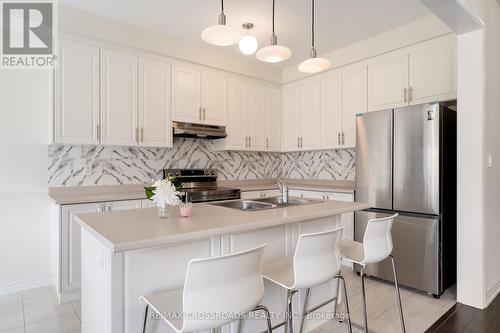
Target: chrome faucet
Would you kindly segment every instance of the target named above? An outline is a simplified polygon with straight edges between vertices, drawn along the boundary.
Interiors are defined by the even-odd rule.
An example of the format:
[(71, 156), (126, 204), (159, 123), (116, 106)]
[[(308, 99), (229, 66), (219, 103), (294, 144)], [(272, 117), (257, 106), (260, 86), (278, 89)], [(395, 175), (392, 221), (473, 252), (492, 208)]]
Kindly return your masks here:
[(277, 179), (275, 183), (276, 186), (280, 189), (282, 197), (282, 202), (283, 204), (287, 204), (288, 202), (289, 191), (288, 187), (281, 179)]

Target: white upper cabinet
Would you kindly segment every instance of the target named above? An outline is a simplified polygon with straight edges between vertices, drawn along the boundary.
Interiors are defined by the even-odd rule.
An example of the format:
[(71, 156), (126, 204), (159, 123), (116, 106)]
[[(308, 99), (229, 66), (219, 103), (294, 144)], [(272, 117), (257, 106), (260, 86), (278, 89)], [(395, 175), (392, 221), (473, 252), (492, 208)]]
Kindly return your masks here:
[(173, 66), (172, 71), (172, 120), (175, 121), (202, 124), (223, 126), (227, 126), (227, 89), (227, 80), (224, 76), (208, 72), (202, 72), (177, 66)]
[(379, 60), (373, 63), (368, 65), (368, 110), (372, 111), (393, 108), (407, 105), (408, 73), (408, 54), (397, 56), (390, 55), (383, 57)]
[(249, 92), (249, 104), (247, 118), (248, 148), (251, 150), (263, 150), (264, 146), (264, 119), (266, 99), (265, 88), (256, 84), (251, 84), (248, 86)]
[(210, 125), (226, 126), (227, 112), (227, 79), (223, 76), (210, 73), (202, 73), (202, 117), (203, 123)]
[(284, 99), (283, 97), (284, 109), (283, 114), (284, 126), (283, 145), (285, 151), (298, 150), (300, 146), (301, 122), (302, 89), (300, 85), (294, 84), (295, 85), (288, 86), (283, 89)]
[(324, 149), (334, 149), (341, 146), (342, 124), (342, 73), (338, 71), (333, 71), (321, 80), (321, 147)]
[(137, 93), (137, 74), (138, 58), (135, 56), (115, 51), (107, 50), (101, 50), (101, 143), (107, 145), (121, 145), (130, 146), (137, 145), (138, 112)]
[(287, 151), (317, 149), (320, 148), (321, 135), (320, 131), (321, 119), (321, 101), (320, 80), (305, 80), (305, 81), (285, 87), (284, 92), (284, 110), (283, 114), (284, 124), (284, 149)]
[(410, 80), (409, 87), (410, 91), (409, 100), (410, 104), (418, 104), (437, 101), (451, 100), (456, 98), (456, 42), (447, 42), (445, 43), (430, 47), (410, 53)]
[(448, 38), (444, 40), (432, 41), (409, 48), (406, 53), (398, 52), (399, 56), (388, 55), (378, 58), (368, 65), (368, 110), (373, 111), (431, 102), (444, 101), (456, 99), (456, 40)]
[(247, 99), (247, 87), (245, 82), (234, 80), (230, 80), (229, 85), (229, 125), (227, 130), (228, 136), (226, 140), (226, 146), (223, 148), (238, 150), (245, 150), (247, 147), (247, 140), (246, 123), (247, 107), (248, 103)]
[(170, 90), (170, 65), (165, 63), (153, 60), (140, 58), (139, 62), (139, 135), (138, 142), (140, 146), (165, 147), (172, 147), (172, 129), (170, 117)]
[(320, 148), (321, 134), (320, 130), (321, 122), (321, 99), (320, 80), (312, 80), (306, 82), (302, 87), (301, 120), (300, 149), (307, 150)]
[(264, 120), (264, 128), (266, 132), (265, 139), (264, 137), (266, 150), (271, 151), (281, 151), (282, 147), (282, 127), (281, 90), (274, 88), (268, 88), (266, 92), (266, 100)]
[(55, 143), (66, 144), (99, 144), (98, 134), (99, 112), (99, 49), (91, 46), (70, 42), (64, 41), (60, 43), (59, 63), (59, 67), (56, 71), (55, 114), (55, 132), (54, 139)]
[(176, 66), (172, 66), (172, 120), (181, 122), (198, 123), (202, 122), (201, 91), (201, 72)]
[(342, 134), (340, 140), (343, 147), (356, 147), (356, 118), (357, 114), (361, 114), (367, 112), (368, 107), (367, 86), (367, 66), (349, 69), (342, 73)]

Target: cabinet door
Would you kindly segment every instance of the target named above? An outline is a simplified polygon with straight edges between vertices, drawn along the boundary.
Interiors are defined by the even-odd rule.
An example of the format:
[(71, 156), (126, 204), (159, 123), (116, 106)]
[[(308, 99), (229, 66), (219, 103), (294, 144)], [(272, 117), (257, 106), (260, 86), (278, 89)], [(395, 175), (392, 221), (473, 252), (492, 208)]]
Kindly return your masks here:
[(255, 84), (249, 84), (249, 106), (247, 115), (248, 123), (249, 149), (252, 150), (262, 150), (264, 147), (264, 124), (265, 98), (265, 91), (263, 87)]
[(290, 151), (299, 149), (299, 139), (301, 131), (300, 115), (301, 113), (302, 96), (301, 87), (298, 85), (285, 87), (283, 91), (284, 97), (284, 110), (283, 114), (284, 122), (284, 149)]
[(282, 145), (282, 122), (281, 99), (281, 90), (273, 88), (266, 88), (266, 113), (264, 118), (265, 122), (264, 126), (266, 134), (264, 143), (266, 150), (271, 151), (281, 151)]
[(367, 112), (367, 67), (362, 67), (343, 72), (342, 77), (342, 145), (345, 147), (356, 147), (356, 115)]
[(305, 83), (302, 87), (301, 115), (300, 119), (301, 125), (301, 140), (300, 148), (305, 150), (314, 149), (320, 149), (321, 133), (320, 127), (321, 125), (321, 107), (320, 103), (321, 93), (320, 81), (310, 81)]
[(335, 72), (321, 80), (321, 148), (326, 149), (338, 148), (341, 144), (342, 120), (342, 74), (338, 72)]
[(108, 211), (115, 211), (120, 210), (135, 209), (142, 208), (142, 200), (125, 200), (123, 201), (118, 201), (108, 202), (106, 203), (106, 207)]
[(138, 113), (138, 108), (137, 97), (138, 93), (137, 64), (138, 62), (137, 57), (123, 53), (109, 50), (101, 50), (101, 143), (108, 145), (123, 145), (130, 146), (137, 145)]
[[(346, 227), (343, 232), (342, 239), (354, 240), (354, 213), (345, 213), (341, 215), (341, 219), (342, 225)], [(354, 202), (354, 195), (351, 193), (327, 192), (326, 191), (325, 196), (326, 200), (334, 200), (339, 201)]]
[(228, 135), (227, 142), (228, 140), (228, 149), (243, 150), (247, 149), (246, 142), (247, 132), (246, 127), (247, 99), (247, 87), (245, 83), (240, 81), (231, 80), (229, 83), (229, 125), (227, 129)]
[(410, 87), (411, 91), (410, 98), (410, 104), (420, 104), (429, 102), (451, 100), (456, 99), (456, 44), (454, 41), (438, 45), (410, 53)]
[(373, 111), (393, 108), (407, 105), (407, 98), (405, 95), (405, 90), (408, 86), (408, 54), (395, 57), (385, 57), (372, 64), (368, 65), (368, 110)]
[(172, 130), (170, 110), (170, 65), (165, 63), (146, 59), (139, 59), (139, 125), (140, 131), (139, 146), (162, 147), (172, 147)]
[(200, 123), (202, 122), (201, 104), (201, 72), (183, 68), (176, 66), (172, 66), (172, 120), (181, 122)]
[(101, 211), (103, 205), (99, 203), (92, 203), (90, 204), (63, 205), (61, 215), (61, 265), (62, 283), (61, 288), (63, 292), (78, 289), (80, 288), (81, 274), (81, 231), (80, 226), (75, 220), (75, 215), (82, 213), (87, 213)]
[(64, 41), (60, 43), (59, 63), (59, 67), (56, 71), (55, 120), (55, 134), (54, 139), (56, 143), (73, 144), (99, 144), (97, 131), (99, 112), (99, 49), (91, 46)]
[(202, 78), (202, 95), (203, 121), (206, 124), (212, 125), (227, 126), (227, 81), (225, 77), (209, 73), (203, 73)]

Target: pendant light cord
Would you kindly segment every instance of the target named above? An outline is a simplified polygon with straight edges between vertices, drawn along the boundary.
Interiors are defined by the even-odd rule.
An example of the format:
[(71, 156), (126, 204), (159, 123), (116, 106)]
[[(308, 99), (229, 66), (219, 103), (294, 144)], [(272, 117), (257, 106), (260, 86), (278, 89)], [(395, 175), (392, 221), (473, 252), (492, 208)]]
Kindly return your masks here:
[(223, 14), (224, 12), (224, 2), (225, 1), (221, 0), (221, 10)]
[(315, 37), (314, 32), (315, 20), (314, 16), (315, 12), (315, 0), (312, 0), (312, 30), (311, 28), (312, 34), (312, 47), (314, 50), (315, 42)]
[(275, 0), (273, 0), (272, 13), (272, 32), (274, 36), (275, 33)]

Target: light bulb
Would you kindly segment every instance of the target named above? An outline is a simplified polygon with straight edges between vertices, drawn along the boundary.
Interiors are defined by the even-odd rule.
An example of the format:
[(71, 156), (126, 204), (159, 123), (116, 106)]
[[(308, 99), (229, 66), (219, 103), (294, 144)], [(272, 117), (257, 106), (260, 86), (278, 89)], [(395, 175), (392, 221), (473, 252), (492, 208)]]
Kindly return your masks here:
[(269, 45), (257, 51), (256, 57), (260, 60), (266, 62), (273, 63), (277, 63), (283, 61), (287, 59), (291, 56), (291, 50), (285, 46), (279, 45)]
[(239, 48), (242, 53), (246, 55), (249, 55), (254, 54), (258, 47), (258, 43), (255, 37), (250, 35), (245, 35), (240, 39), (239, 44)]
[(298, 70), (301, 72), (308, 73), (317, 73), (327, 69), (330, 65), (330, 63), (327, 59), (316, 57), (312, 58), (310, 58), (304, 61), (298, 66)]
[(218, 25), (213, 25), (204, 29), (201, 35), (202, 39), (206, 42), (218, 46), (227, 46), (237, 44), (241, 36), (240, 32), (236, 29), (231, 27), (224, 24), (216, 24)]

